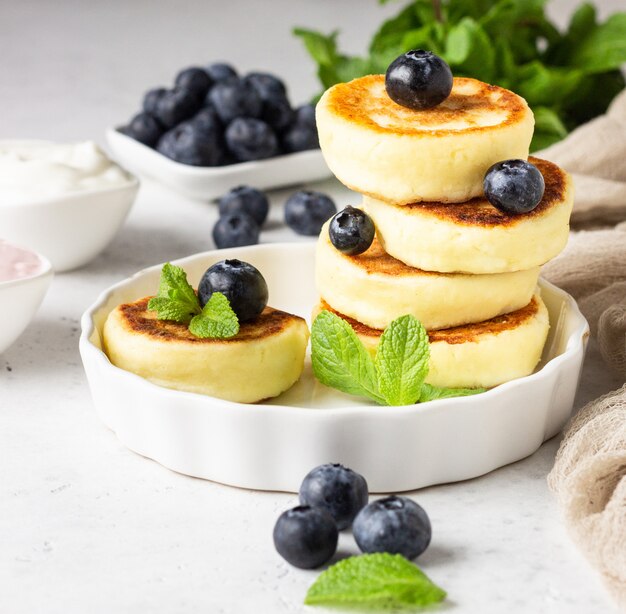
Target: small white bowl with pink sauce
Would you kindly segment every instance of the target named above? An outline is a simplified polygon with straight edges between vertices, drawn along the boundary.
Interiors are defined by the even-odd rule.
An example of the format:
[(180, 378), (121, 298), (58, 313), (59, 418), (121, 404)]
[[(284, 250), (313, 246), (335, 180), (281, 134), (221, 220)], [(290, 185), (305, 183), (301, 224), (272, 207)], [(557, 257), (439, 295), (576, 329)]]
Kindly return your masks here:
[(52, 265), (46, 258), (33, 251), (0, 239), (0, 354), (7, 350), (24, 331), (35, 315), (50, 285), (53, 276)]

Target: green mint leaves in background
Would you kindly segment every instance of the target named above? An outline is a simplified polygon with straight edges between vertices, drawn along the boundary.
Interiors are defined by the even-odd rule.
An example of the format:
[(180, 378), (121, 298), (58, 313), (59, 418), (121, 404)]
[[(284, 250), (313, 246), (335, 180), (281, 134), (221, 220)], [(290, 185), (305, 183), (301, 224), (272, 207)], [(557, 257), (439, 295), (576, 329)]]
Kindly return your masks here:
[(389, 64), (399, 55), (413, 48), (428, 49), (444, 58), (450, 65), (455, 76), (469, 76), (513, 90), (527, 100), (535, 115), (536, 125), (531, 149), (535, 151), (556, 142), (577, 126), (604, 112), (611, 101), (626, 85), (619, 68), (626, 60), (626, 12), (616, 13), (602, 23), (598, 23), (595, 9), (591, 3), (583, 3), (573, 14), (567, 29), (561, 33), (545, 14), (546, 0), (413, 0), (394, 17), (384, 22), (372, 38), (366, 57), (347, 56), (339, 51), (336, 31), (328, 35), (300, 28), (294, 30), (317, 65), (319, 80), (324, 88), (368, 74), (385, 72)]
[(358, 606), (365, 609), (403, 609), (440, 603), (446, 596), (446, 592), (437, 586), (415, 565), (398, 554), (377, 553), (350, 557), (340, 561), (321, 573), (306, 595), (305, 604), (314, 605), (353, 607)]
[(369, 398), (382, 405), (410, 405), (415, 403), (456, 396), (467, 396), (483, 392), (485, 389), (451, 389), (434, 387), (424, 382), (429, 370), (430, 351), (427, 333), (421, 323), (413, 316), (405, 315), (393, 321), (385, 330), (380, 339), (375, 358), (370, 355), (350, 325), (340, 317), (328, 311), (323, 311), (316, 317), (311, 330), (311, 354), (314, 374), (321, 383), (349, 394)]
[(193, 288), (189, 283), (185, 271), (180, 267), (167, 263), (162, 267), (158, 293), (148, 302), (148, 309), (156, 311), (158, 320), (169, 320), (189, 324), (189, 330), (195, 336), (202, 338), (228, 338), (237, 334), (239, 330), (239, 323), (236, 315), (230, 306), (228, 299), (221, 293), (215, 291), (203, 309)]

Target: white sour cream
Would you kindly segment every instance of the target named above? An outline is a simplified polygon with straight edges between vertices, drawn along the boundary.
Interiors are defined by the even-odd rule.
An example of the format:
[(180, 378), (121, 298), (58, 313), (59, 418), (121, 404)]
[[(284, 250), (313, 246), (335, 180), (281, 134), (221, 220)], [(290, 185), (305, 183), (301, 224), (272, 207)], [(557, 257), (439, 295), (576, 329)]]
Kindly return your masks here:
[(70, 193), (88, 190), (98, 190), (119, 187), (128, 183), (131, 179), (130, 175), (106, 156), (104, 152), (92, 141), (69, 144), (61, 144), (43, 141), (0, 141), (0, 206), (66, 195)]

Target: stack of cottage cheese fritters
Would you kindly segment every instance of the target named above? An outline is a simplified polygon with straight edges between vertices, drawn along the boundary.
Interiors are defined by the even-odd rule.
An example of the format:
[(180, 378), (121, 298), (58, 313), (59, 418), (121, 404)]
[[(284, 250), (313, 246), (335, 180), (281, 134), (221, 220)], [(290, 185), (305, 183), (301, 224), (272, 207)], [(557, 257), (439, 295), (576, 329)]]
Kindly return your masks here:
[(491, 387), (531, 373), (539, 362), (549, 329), (548, 312), (536, 287), (541, 265), (557, 255), (567, 242), (573, 193), (568, 175), (551, 162), (529, 158), (543, 176), (546, 188), (539, 204), (530, 212), (512, 216), (492, 206), (483, 193), (484, 175), (493, 164), (510, 159), (527, 159), (534, 126), (533, 114), (522, 98), (507, 90), (467, 78), (454, 78), (451, 95), (435, 108), (415, 110), (398, 105), (386, 93), (384, 75), (371, 75), (332, 87), (322, 97), (317, 107), (317, 124), (322, 151), (330, 168), (341, 182), (364, 196), (359, 206), (373, 219), (377, 234), (370, 248), (358, 255), (347, 255), (333, 247), (327, 227), (321, 231), (317, 251), (316, 278), (320, 301), (317, 310), (328, 309), (348, 321), (366, 346), (374, 352), (383, 329), (398, 317), (408, 313), (420, 320), (429, 333), (431, 345), (430, 384), (448, 387)]

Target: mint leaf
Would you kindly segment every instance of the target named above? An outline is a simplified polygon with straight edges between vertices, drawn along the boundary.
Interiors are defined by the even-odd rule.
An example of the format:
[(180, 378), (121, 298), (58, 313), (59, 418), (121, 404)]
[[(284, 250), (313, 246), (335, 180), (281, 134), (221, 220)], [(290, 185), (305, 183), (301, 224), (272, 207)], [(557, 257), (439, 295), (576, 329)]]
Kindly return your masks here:
[(441, 602), (446, 596), (446, 592), (435, 584), (415, 565), (398, 554), (377, 553), (350, 557), (340, 561), (321, 573), (306, 595), (305, 604), (310, 605), (341, 606), (355, 606), (384, 609), (401, 608), (409, 606), (425, 606)]
[(603, 72), (619, 68), (626, 60), (626, 12), (613, 14), (605, 23), (596, 26), (573, 50), (569, 64), (586, 72), (593, 73)]
[(350, 325), (341, 318), (328, 311), (323, 311), (316, 317), (311, 329), (311, 345), (312, 365), (315, 376), (321, 383), (352, 395), (368, 397), (381, 404), (386, 402), (380, 394), (378, 388), (376, 369), (372, 358), (363, 345)]
[(193, 317), (189, 325), (189, 331), (194, 335), (201, 338), (229, 338), (235, 335), (239, 332), (239, 322), (237, 317), (232, 309), (226, 296), (219, 292), (214, 292), (200, 314)]
[(377, 350), (375, 364), (377, 369), (380, 392), (389, 405), (406, 405), (416, 403), (420, 396), (421, 387), (428, 372), (430, 354), (428, 340), (428, 335), (421, 323), (414, 316), (406, 315), (395, 320), (386, 328), (381, 337)]
[(426, 383), (422, 385), (419, 401), (421, 403), (439, 399), (442, 399), (455, 397), (470, 396), (487, 391), (485, 388), (444, 388), (436, 387)]
[(148, 304), (148, 309), (157, 311), (157, 319), (172, 320), (179, 322), (186, 323), (190, 321), (194, 315), (201, 313), (201, 308), (197, 297), (192, 287), (188, 282), (185, 271), (180, 267), (167, 263), (162, 268), (157, 296), (151, 299)]

